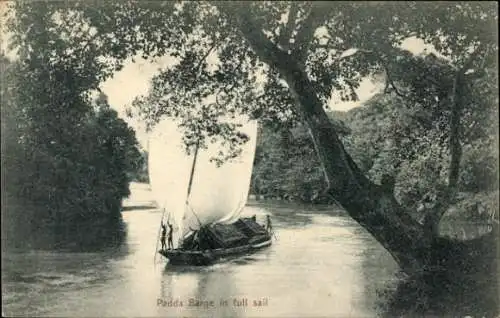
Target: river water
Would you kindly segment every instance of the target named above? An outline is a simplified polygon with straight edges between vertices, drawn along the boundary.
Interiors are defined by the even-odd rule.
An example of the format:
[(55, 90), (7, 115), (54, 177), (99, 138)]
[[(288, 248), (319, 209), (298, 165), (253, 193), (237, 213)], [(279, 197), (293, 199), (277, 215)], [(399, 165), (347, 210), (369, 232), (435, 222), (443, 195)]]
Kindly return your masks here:
[[(271, 214), (276, 235), (272, 246), (255, 254), (207, 267), (171, 268), (159, 254), (155, 259), (155, 248), (161, 214), (158, 210), (132, 209), (122, 213), (128, 229), (126, 244), (117, 249), (91, 253), (75, 253), (26, 251), (2, 255), (2, 304), (4, 314), (18, 316), (59, 316), (112, 317), (122, 316), (145, 317), (370, 317), (379, 316), (384, 305), (384, 289), (397, 284), (399, 277), (397, 266), (390, 256), (366, 231), (349, 218), (342, 210), (330, 207), (303, 206), (286, 203), (262, 204), (251, 203), (243, 210), (246, 215), (257, 214), (257, 220), (263, 222), (266, 214)], [(134, 184), (129, 205), (140, 205), (149, 200), (147, 187)]]

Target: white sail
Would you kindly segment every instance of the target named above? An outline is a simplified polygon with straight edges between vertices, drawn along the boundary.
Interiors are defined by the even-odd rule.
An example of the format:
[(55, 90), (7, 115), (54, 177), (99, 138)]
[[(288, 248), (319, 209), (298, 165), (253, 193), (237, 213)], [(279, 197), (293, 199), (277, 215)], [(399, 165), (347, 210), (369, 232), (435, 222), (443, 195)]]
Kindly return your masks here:
[(242, 146), (242, 152), (238, 157), (226, 162), (218, 168), (215, 162), (210, 162), (210, 158), (215, 157), (222, 147), (219, 142), (208, 144), (208, 149), (199, 149), (197, 156), (196, 161), (191, 190), (183, 227), (185, 233), (189, 232), (189, 228), (198, 229), (200, 225), (204, 225), (216, 222), (221, 223), (229, 223), (237, 219), (241, 210), (246, 204), (248, 195), (255, 151), (257, 134), (257, 121), (244, 121), (243, 126), (239, 130), (249, 136), (249, 141)]
[(182, 232), (182, 219), (184, 215), (187, 190), (191, 168), (192, 156), (190, 157), (186, 154), (182, 140), (182, 131), (178, 128), (178, 124), (169, 117), (156, 125), (149, 138), (148, 169), (151, 190), (154, 198), (157, 204), (160, 208), (165, 209), (165, 216), (173, 225), (175, 230), (173, 237), (175, 243), (178, 240)]
[[(255, 151), (257, 134), (257, 122), (240, 118), (239, 122), (244, 125), (238, 130), (248, 135), (250, 140), (242, 146), (242, 152), (238, 157), (226, 162), (219, 167), (209, 159), (216, 157), (222, 146), (220, 142), (208, 143), (207, 149), (199, 148), (194, 162), (194, 154), (187, 155), (182, 141), (183, 133), (178, 127), (178, 123), (170, 117), (158, 123), (150, 137), (149, 152), (149, 170), (150, 184), (153, 195), (159, 207), (164, 208), (178, 230), (174, 235), (174, 242), (183, 237), (193, 229), (199, 229), (200, 226), (216, 222), (223, 223), (229, 223), (236, 220), (247, 201)], [(188, 197), (188, 188), (193, 162), (195, 164), (193, 172), (191, 190)]]

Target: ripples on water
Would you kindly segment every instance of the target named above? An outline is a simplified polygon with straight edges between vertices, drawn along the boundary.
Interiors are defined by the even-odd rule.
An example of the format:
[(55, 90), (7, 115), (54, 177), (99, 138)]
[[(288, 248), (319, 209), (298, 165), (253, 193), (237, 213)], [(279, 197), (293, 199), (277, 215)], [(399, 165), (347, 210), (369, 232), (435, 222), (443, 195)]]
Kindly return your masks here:
[[(266, 214), (271, 213), (277, 238), (271, 247), (252, 255), (234, 259), (208, 267), (171, 267), (159, 256), (154, 260), (154, 253), (161, 213), (154, 210), (133, 210), (122, 213), (128, 226), (127, 244), (119, 249), (90, 253), (20, 252), (2, 256), (2, 300), (5, 314), (29, 316), (158, 316), (277, 317), (373, 317), (379, 315), (380, 296), (379, 291), (398, 281), (396, 264), (371, 236), (340, 211), (329, 207), (313, 207), (274, 204), (269, 206), (249, 205), (244, 213), (248, 215), (256, 214), (259, 221), (263, 222)], [(202, 305), (214, 300), (214, 307), (189, 306), (189, 299), (198, 300)], [(235, 300), (247, 299), (248, 306), (235, 306)], [(265, 306), (253, 307), (253, 300), (260, 300)], [(183, 303), (182, 307), (174, 307), (176, 300)], [(227, 300), (227, 306), (220, 306), (220, 300)], [(163, 305), (157, 305), (160, 298)]]

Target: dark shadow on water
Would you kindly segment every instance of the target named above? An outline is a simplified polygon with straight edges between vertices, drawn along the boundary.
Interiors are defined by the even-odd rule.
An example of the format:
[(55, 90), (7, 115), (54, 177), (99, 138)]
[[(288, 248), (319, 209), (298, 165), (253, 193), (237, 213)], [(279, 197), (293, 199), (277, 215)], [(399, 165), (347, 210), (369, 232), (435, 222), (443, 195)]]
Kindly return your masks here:
[(120, 216), (119, 219), (99, 224), (84, 223), (80, 224), (73, 224), (66, 229), (44, 229), (30, 234), (16, 233), (6, 237), (2, 237), (2, 252), (20, 253), (34, 250), (38, 251), (67, 253), (66, 252), (78, 253), (81, 252), (87, 253), (98, 252), (110, 252), (108, 253), (123, 252), (126, 250), (126, 246), (128, 231), (127, 225)]
[[(2, 249), (1, 257), (2, 267), (2, 295), (9, 295), (10, 301), (5, 304), (9, 310), (17, 311), (16, 306), (28, 300), (29, 296), (41, 288), (47, 293), (65, 290), (83, 289), (97, 283), (103, 284), (112, 277), (114, 263), (127, 257), (131, 252), (126, 240), (127, 234), (127, 227), (124, 223), (119, 233), (109, 233), (110, 239), (101, 244), (84, 245), (80, 244), (70, 245), (62, 245), (49, 248), (16, 248)], [(36, 313), (40, 312), (35, 308), (31, 308)]]
[(398, 283), (392, 291), (387, 290), (388, 296), (388, 301), (384, 310), (385, 316), (427, 316), (450, 317), (499, 317), (500, 296), (498, 286), (498, 258), (496, 246), (498, 242), (496, 233), (492, 232), (477, 239), (466, 241), (453, 241), (453, 246), (449, 245), (450, 240), (442, 241), (446, 249), (439, 252), (440, 258), (445, 266), (426, 269), (418, 274), (410, 276)]
[(460, 266), (465, 264), (466, 254), (460, 254), (458, 250), (450, 250), (451, 258), (457, 260), (455, 270), (443, 272), (429, 270), (417, 275), (409, 276), (401, 272), (389, 253), (378, 243), (370, 235), (366, 234), (364, 247), (361, 253), (362, 257), (361, 271), (363, 276), (366, 305), (376, 312), (378, 316), (391, 317), (498, 317), (499, 307), (498, 277), (494, 244), (486, 244), (483, 251), (480, 247), (471, 248), (471, 252), (476, 254), (469, 263), (471, 269), (466, 272), (460, 271)]
[[(498, 293), (492, 282), (486, 282), (486, 288), (482, 289), (474, 288), (469, 285), (461, 283), (461, 279), (457, 278), (457, 283), (453, 285), (434, 283), (436, 284), (429, 285), (424, 278), (416, 278), (408, 277), (397, 285), (395, 289), (388, 289), (380, 293), (380, 298), (388, 301), (384, 304), (381, 304), (383, 316), (387, 317), (416, 316), (449, 317), (464, 317), (468, 316), (477, 317), (498, 317), (499, 310)], [(494, 280), (494, 277), (484, 278)]]
[(99, 285), (105, 285), (110, 280), (114, 280), (115, 266), (116, 262), (128, 256), (128, 247), (124, 244), (119, 247), (104, 248), (97, 252), (74, 252), (54, 250), (47, 251), (35, 250), (2, 251), (2, 304), (5, 314), (9, 316), (25, 315), (33, 317), (48, 314), (51, 306), (45, 306), (44, 297), (51, 297), (58, 293), (71, 292), (79, 290), (85, 290), (92, 286)]

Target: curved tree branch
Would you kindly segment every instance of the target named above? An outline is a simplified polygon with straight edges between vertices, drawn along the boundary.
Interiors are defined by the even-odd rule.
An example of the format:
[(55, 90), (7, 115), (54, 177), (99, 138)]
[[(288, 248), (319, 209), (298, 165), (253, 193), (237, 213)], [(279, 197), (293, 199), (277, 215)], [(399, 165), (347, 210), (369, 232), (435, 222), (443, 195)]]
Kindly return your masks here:
[(295, 47), (292, 51), (292, 55), (294, 56), (296, 60), (303, 64), (307, 58), (307, 54), (315, 32), (317, 28), (324, 20), (332, 10), (332, 5), (326, 5), (321, 2), (314, 2), (311, 4), (311, 8), (310, 12), (306, 18), (301, 24), (296, 36), (295, 37)]
[(452, 91), (450, 95), (451, 110), (450, 119), (450, 150), (451, 154), (449, 171), (448, 176), (448, 191), (455, 192), (457, 188), (462, 151), (460, 141), (460, 133), (461, 119), (463, 107), (463, 91), (466, 84), (467, 84), (464, 77), (466, 72), (472, 65), (484, 48), (484, 44), (482, 42), (475, 50), (461, 68), (457, 72), (454, 79)]
[(382, 66), (384, 69), (386, 76), (386, 81), (384, 91), (384, 93), (386, 93), (390, 92), (390, 87), (399, 97), (406, 98), (407, 98), (407, 96), (399, 91), (400, 90), (396, 87), (392, 77), (388, 68), (388, 67), (385, 62), (382, 61)]
[(204, 55), (199, 61), (196, 66), (195, 68), (198, 74), (199, 74), (202, 63), (206, 60), (208, 56), (213, 50), (216, 46), (216, 43), (214, 42), (207, 52)]
[(450, 151), (450, 163), (448, 171), (448, 184), (446, 189), (442, 191), (437, 206), (428, 212), (424, 218), (424, 227), (430, 236), (437, 237), (439, 233), (438, 225), (442, 217), (452, 203), (455, 198), (457, 190), (460, 170), (460, 163), (462, 155), (462, 149), (460, 137), (461, 120), (464, 104), (463, 100), (464, 96), (463, 93), (467, 84), (465, 74), (475, 61), (484, 49), (484, 45), (482, 42), (468, 58), (462, 67), (456, 70), (451, 90), (449, 94), (449, 101), (451, 105), (451, 111), (449, 119), (450, 131), (449, 143)]

